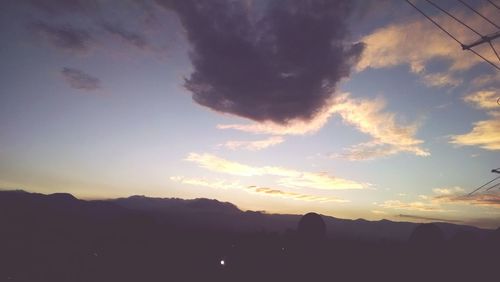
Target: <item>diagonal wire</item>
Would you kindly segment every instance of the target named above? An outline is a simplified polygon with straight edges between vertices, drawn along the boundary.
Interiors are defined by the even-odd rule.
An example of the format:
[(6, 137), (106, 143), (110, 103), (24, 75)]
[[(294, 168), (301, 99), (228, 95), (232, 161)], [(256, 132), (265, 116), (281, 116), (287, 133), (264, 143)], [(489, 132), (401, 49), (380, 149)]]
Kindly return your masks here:
[(487, 18), (476, 10), (471, 6), (462, 0), (457, 0), (461, 3), (470, 9), (485, 20), (489, 22), (489, 23), (493, 25), (497, 28), (500, 29), (500, 26), (499, 26)]
[(480, 36), (481, 37), (483, 37), (483, 35), (468, 25), (445, 10), (430, 0), (424, 0), (427, 2), (444, 13), (452, 18), (459, 23), (463, 25), (473, 32)]
[(408, 0), (404, 0), (409, 4), (424, 16), (440, 29), (462, 46), (464, 46), (462, 42), (461, 42), (455, 37), (447, 31), (442, 27), (435, 21), (421, 10), (410, 1)]
[(491, 0), (487, 0), (489, 3), (495, 7), (500, 10), (500, 6), (499, 6), (496, 4)]
[(487, 185), (491, 183), (500, 178), (500, 176), (497, 177), (484, 184), (477, 188), (473, 191), (468, 194), (467, 196), (471, 196), (471, 195)]
[(488, 41), (489, 44), (493, 51), (497, 57), (500, 63), (500, 57), (499, 55), (494, 47), (494, 45), (490, 42), (492, 41)]
[(495, 184), (485, 190), (485, 191), (489, 191), (494, 188), (498, 186), (500, 189), (500, 183), (496, 183), (498, 184)]
[(488, 63), (497, 69), (500, 70), (500, 67), (492, 62), (488, 60), (488, 59), (481, 55), (477, 52), (471, 48), (469, 49), (467, 50), (469, 50), (482, 59), (486, 62)]
[[(409, 0), (405, 0), (406, 2), (414, 8), (431, 22), (442, 31), (445, 32), (445, 33), (459, 44), (460, 44), (463, 49), (465, 45), (450, 33), (443, 28), (439, 24), (426, 14)], [(500, 71), (500, 67), (490, 61), (483, 56), (481, 55), (471, 48), (467, 49), (468, 50), (469, 50), (482, 59)]]

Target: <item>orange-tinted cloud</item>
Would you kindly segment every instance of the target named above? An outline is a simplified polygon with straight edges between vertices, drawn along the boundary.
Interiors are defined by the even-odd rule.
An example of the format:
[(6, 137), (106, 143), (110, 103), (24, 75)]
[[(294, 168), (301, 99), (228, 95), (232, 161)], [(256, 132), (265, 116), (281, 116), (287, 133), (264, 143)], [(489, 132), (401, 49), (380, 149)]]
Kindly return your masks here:
[(262, 195), (278, 197), (288, 199), (299, 200), (303, 201), (326, 202), (330, 202), (345, 203), (350, 201), (345, 200), (334, 197), (330, 197), (318, 196), (307, 194), (285, 191), (277, 189), (270, 188), (264, 187), (250, 186), (246, 188), (253, 193), (261, 194)]
[(500, 150), (500, 111), (496, 112), (491, 112), (489, 113), (492, 118), (488, 120), (484, 120), (473, 123), (473, 129), (468, 133), (460, 135), (455, 135), (451, 136), (450, 143), (462, 146), (477, 146), (484, 149), (491, 150)]
[(284, 142), (286, 140), (281, 136), (271, 136), (271, 137), (261, 140), (246, 141), (236, 140), (231, 140), (219, 145), (220, 146), (233, 150), (240, 149), (248, 150), (253, 151), (257, 151), (265, 149), (269, 147), (277, 145)]
[(363, 189), (367, 188), (369, 184), (332, 176), (324, 172), (309, 172), (273, 166), (262, 166), (260, 167), (247, 165), (231, 161), (209, 154), (202, 154), (190, 153), (186, 159), (197, 164), (202, 167), (212, 171), (227, 174), (241, 176), (274, 176), (278, 177), (277, 183), (282, 186), (293, 188), (308, 188), (326, 190), (336, 190)]

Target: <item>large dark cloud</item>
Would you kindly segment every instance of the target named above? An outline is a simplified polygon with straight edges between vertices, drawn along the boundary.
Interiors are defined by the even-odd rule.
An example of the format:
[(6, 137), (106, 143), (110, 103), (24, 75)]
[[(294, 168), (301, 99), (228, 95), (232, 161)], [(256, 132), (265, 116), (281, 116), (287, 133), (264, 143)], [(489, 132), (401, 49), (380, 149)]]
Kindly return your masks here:
[(99, 89), (101, 86), (101, 81), (97, 78), (77, 69), (65, 67), (61, 71), (61, 73), (70, 86), (73, 88), (81, 90), (91, 91)]
[(39, 21), (31, 24), (30, 26), (33, 31), (37, 33), (43, 37), (51, 44), (55, 47), (62, 49), (66, 51), (82, 53), (80, 52), (87, 52), (91, 47), (94, 40), (90, 33), (83, 29), (74, 27), (70, 25), (54, 25), (48, 24), (44, 22)]
[(266, 5), (248, 5), (249, 1), (157, 0), (160, 4), (177, 12), (192, 46), (191, 57), (194, 70), (190, 77), (186, 79), (185, 86), (192, 94), (195, 102), (220, 112), (229, 113), (259, 121), (270, 121), (281, 123), (297, 118), (307, 120), (324, 107), (340, 79), (349, 75), (351, 66), (356, 62), (363, 49), (363, 44), (351, 44), (347, 42), (348, 33), (346, 23), (352, 11), (351, 0), (279, 0), (266, 2)]

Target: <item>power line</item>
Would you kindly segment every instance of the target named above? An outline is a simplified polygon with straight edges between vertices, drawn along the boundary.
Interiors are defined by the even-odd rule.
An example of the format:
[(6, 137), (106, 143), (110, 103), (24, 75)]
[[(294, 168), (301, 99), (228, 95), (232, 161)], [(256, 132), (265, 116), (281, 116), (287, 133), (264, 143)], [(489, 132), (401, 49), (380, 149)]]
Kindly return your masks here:
[(461, 3), (470, 9), (485, 20), (489, 22), (489, 23), (493, 25), (497, 28), (500, 29), (500, 26), (499, 26), (487, 18), (476, 10), (471, 6), (462, 0), (457, 0)]
[(485, 191), (489, 191), (494, 188), (498, 186), (500, 189), (500, 183), (496, 183), (498, 184), (495, 184), (485, 190)]
[[(432, 3), (431, 1), (427, 0), (426, 1), (432, 4), (437, 8), (444, 12), (448, 15), (469, 28), (481, 36), (480, 40), (472, 44), (466, 45), (464, 44), (429, 16), (409, 0), (405, 0), (405, 1), (430, 21), (437, 27), (442, 31), (446, 33), (449, 37), (456, 41), (461, 46), (463, 50), (468, 50), (470, 51), (495, 68), (500, 70), (500, 67), (489, 60), (471, 48), (472, 47), (481, 44), (485, 42), (489, 42), (494, 39), (500, 36), (500, 31), (498, 34), (494, 34), (490, 36), (483, 36), (458, 19), (447, 12), (438, 6)], [(488, 19), (487, 19), (465, 3), (460, 0), (459, 1), (466, 5), (471, 9), (472, 9), (477, 13), (484, 18), (489, 21)], [(493, 51), (497, 54), (496, 50), (493, 47)], [(496, 26), (492, 21), (491, 23)]]
[(417, 7), (410, 1), (408, 0), (404, 0), (408, 3), (419, 12), (429, 20), (440, 29), (462, 46), (464, 46), (465, 45), (461, 42), (451, 34), (442, 27), (430, 17)]
[(488, 41), (489, 44), (493, 51), (497, 57), (500, 62), (500, 57), (496, 50), (494, 46), (491, 42), (492, 41)]
[(492, 1), (491, 0), (487, 0), (489, 3), (495, 7), (500, 10), (500, 6), (499, 6)]
[(494, 63), (490, 61), (486, 58), (475, 51), (476, 50), (471, 49), (467, 49), (469, 50), (482, 59), (486, 62), (488, 63), (497, 69), (500, 70), (500, 67), (495, 64)]
[(456, 21), (463, 25), (473, 32), (480, 36), (481, 37), (483, 37), (483, 35), (468, 25), (466, 24), (462, 21), (454, 16), (450, 13), (445, 10), (433, 2), (429, 0), (426, 0), (426, 2), (427, 2), (433, 6), (438, 9), (452, 18)]
[(467, 196), (471, 196), (471, 195), (487, 185), (493, 182), (498, 179), (500, 179), (500, 176), (497, 177), (484, 184), (477, 188), (473, 191), (468, 194)]

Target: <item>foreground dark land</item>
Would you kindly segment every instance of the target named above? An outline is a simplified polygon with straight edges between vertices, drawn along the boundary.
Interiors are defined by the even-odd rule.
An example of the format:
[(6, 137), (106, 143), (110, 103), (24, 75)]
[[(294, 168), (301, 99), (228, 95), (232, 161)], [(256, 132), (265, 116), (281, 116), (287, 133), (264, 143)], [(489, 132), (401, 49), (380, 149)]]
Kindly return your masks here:
[(41, 195), (18, 191), (0, 191), (0, 281), (121, 281), (397, 281), (498, 281), (500, 274), (497, 267), (500, 260), (500, 230), (494, 231), (443, 223), (423, 225), (385, 221), (344, 220), (323, 216), (328, 231), (326, 235), (296, 229), (300, 217), (291, 215), (271, 215), (255, 212), (242, 212), (233, 205), (212, 200), (155, 199), (135, 196), (130, 198), (104, 201), (81, 201), (68, 194)]

